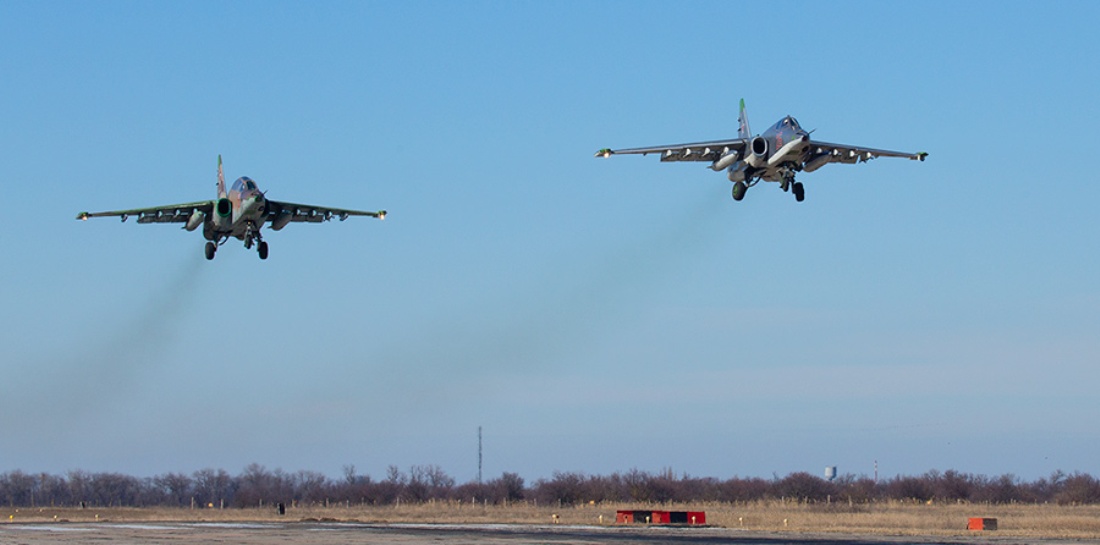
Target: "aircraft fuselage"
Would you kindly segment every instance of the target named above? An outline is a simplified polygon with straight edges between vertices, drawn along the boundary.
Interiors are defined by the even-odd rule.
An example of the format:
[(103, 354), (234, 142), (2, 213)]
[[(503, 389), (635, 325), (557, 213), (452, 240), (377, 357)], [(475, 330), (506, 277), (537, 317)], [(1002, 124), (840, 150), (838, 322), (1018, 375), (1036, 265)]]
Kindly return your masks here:
[[(228, 193), (218, 201), (227, 201), (227, 204), (219, 204), (213, 218), (207, 220), (204, 230), (204, 238), (217, 242), (231, 236), (249, 243), (251, 238), (257, 238), (261, 227), (266, 219), (267, 210), (265, 197), (253, 180), (248, 177), (240, 177), (233, 184)], [(221, 208), (227, 208), (229, 213), (223, 215)]]
[(809, 133), (803, 130), (792, 116), (787, 116), (759, 135), (751, 139), (744, 159), (733, 164), (728, 169), (730, 180), (735, 182), (754, 178), (776, 182), (791, 178), (794, 172), (801, 170), (800, 166), (809, 148)]

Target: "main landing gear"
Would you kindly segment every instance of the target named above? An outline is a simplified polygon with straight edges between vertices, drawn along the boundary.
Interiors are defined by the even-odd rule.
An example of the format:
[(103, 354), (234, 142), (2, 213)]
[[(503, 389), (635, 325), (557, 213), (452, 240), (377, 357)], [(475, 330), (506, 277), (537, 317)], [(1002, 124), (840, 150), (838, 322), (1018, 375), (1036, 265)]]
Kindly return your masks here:
[(744, 197), (746, 193), (748, 188), (747, 184), (743, 181), (739, 181), (734, 183), (732, 191), (732, 196), (735, 201), (741, 201)]
[[(205, 256), (207, 260), (213, 260), (217, 251), (218, 245), (211, 241), (208, 241), (205, 246)], [(268, 256), (269, 251), (267, 242), (260, 240), (256, 245), (259, 256), (261, 260), (266, 260)], [(252, 242), (250, 241), (246, 241), (246, 248), (251, 248)]]
[[(257, 238), (256, 246), (258, 254), (261, 260), (266, 260), (268, 256), (268, 242), (261, 240), (257, 233), (256, 240)], [(245, 243), (246, 249), (251, 249), (254, 241), (250, 238), (246, 238)]]
[[(785, 192), (793, 192), (797, 202), (801, 202), (805, 199), (804, 187), (801, 182), (795, 182), (793, 175), (783, 179), (780, 183), (781, 189)], [(732, 198), (736, 201), (740, 201), (744, 199), (748, 188), (756, 183), (750, 184), (743, 181), (738, 181), (733, 184), (732, 193)]]
[[(263, 241), (258, 229), (254, 231), (250, 229), (244, 236), (244, 245), (246, 249), (251, 249), (255, 243), (257, 251), (261, 260), (266, 260), (269, 254), (268, 242)], [(211, 260), (215, 257), (218, 247), (226, 242), (230, 237), (224, 236), (217, 241), (208, 241), (205, 246), (205, 256), (207, 260)]]

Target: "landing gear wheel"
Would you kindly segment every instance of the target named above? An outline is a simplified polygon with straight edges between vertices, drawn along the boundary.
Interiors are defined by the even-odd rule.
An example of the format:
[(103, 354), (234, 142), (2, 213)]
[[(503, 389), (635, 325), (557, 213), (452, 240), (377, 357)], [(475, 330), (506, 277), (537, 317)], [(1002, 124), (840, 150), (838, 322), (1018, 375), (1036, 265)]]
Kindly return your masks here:
[(212, 260), (215, 255), (217, 247), (213, 242), (208, 241), (205, 246), (205, 256), (207, 260)]
[(732, 191), (732, 196), (735, 201), (741, 201), (744, 197), (746, 193), (747, 189), (747, 185), (743, 181), (739, 181), (734, 184)]
[(264, 241), (259, 242), (257, 247), (259, 256), (261, 260), (266, 260), (268, 256), (268, 244)]
[(805, 196), (804, 193), (804, 185), (800, 182), (795, 182), (792, 188), (797, 202), (802, 202)]

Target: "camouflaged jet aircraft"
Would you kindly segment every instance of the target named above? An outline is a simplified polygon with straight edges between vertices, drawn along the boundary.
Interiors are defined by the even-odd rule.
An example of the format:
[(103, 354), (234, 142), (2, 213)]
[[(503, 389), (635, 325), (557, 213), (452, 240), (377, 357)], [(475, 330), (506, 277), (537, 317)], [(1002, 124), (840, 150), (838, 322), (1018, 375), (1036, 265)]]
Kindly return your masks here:
[(270, 222), (272, 230), (278, 231), (291, 222), (303, 222), (320, 223), (337, 217), (342, 221), (351, 216), (369, 216), (384, 220), (387, 211), (372, 212), (315, 206), (269, 200), (252, 179), (245, 177), (238, 178), (227, 193), (223, 171), (221, 155), (218, 159), (218, 198), (213, 200), (137, 209), (91, 213), (82, 211), (75, 219), (84, 220), (93, 217), (118, 216), (124, 222), (131, 216), (137, 216), (137, 223), (184, 223), (183, 229), (193, 231), (202, 225), (206, 241), (205, 252), (206, 259), (213, 260), (218, 247), (232, 237), (242, 240), (246, 249), (250, 249), (255, 242), (260, 259), (268, 258), (268, 243), (262, 239), (261, 228), (265, 222)]
[(697, 161), (710, 163), (709, 168), (715, 171), (727, 170), (729, 179), (733, 184), (732, 195), (734, 200), (741, 201), (749, 188), (761, 181), (778, 182), (783, 191), (792, 191), (797, 201), (804, 201), (804, 184), (795, 181), (796, 172), (813, 172), (828, 163), (861, 163), (882, 156), (924, 161), (928, 154), (924, 152), (908, 153), (821, 142), (810, 138), (810, 133), (802, 129), (794, 118), (788, 115), (760, 135), (752, 136), (747, 119), (744, 100), (740, 100), (739, 130), (738, 139), (616, 150), (604, 148), (596, 152), (596, 157), (609, 157), (614, 154), (642, 154), (659, 153), (661, 162)]

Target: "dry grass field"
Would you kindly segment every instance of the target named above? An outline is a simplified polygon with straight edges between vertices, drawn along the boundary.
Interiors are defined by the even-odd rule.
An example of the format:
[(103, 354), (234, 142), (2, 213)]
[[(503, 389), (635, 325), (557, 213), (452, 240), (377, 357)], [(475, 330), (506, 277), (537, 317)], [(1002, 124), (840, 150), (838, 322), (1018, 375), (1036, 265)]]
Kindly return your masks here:
[(103, 508), (31, 508), (0, 510), (4, 523), (171, 522), (269, 522), (332, 521), (374, 523), (514, 524), (613, 525), (617, 509), (645, 509), (687, 511), (706, 511), (708, 525), (756, 532), (801, 534), (820, 533), (885, 536), (963, 536), (977, 533), (966, 530), (967, 517), (993, 517), (998, 519), (998, 529), (986, 535), (1022, 538), (1100, 539), (1100, 506), (937, 504), (894, 502), (850, 506), (846, 504), (803, 504), (775, 501), (762, 501), (743, 504), (601, 504), (559, 508), (524, 503), (507, 506), (486, 506), (467, 503), (435, 503), (382, 507), (347, 505), (303, 507), (288, 506), (286, 514), (279, 516), (274, 508), (238, 509)]

